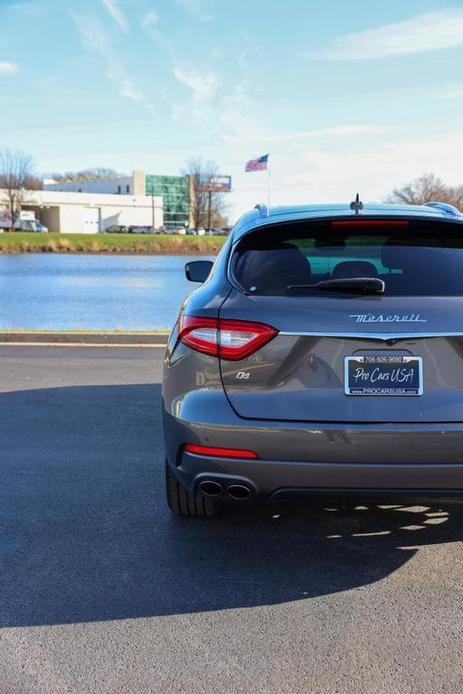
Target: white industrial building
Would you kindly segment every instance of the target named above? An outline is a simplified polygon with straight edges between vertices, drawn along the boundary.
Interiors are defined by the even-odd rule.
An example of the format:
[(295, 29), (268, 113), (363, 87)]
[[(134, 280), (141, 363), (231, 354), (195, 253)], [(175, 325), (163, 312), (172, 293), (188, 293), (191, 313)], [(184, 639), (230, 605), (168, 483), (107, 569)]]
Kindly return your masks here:
[(69, 181), (43, 180), (43, 187), (45, 191), (73, 192), (81, 194), (88, 193), (127, 196), (148, 196), (161, 197), (163, 201), (163, 224), (165, 228), (170, 229), (183, 228), (194, 225), (191, 202), (193, 190), (193, 177), (186, 175), (170, 175), (148, 174), (141, 170), (134, 170), (130, 176), (123, 175), (111, 176), (105, 178)]
[(45, 190), (66, 191), (70, 192), (123, 195), (145, 195), (145, 175), (143, 171), (138, 170), (134, 170), (131, 176), (118, 176), (101, 179), (73, 181), (56, 181), (52, 179), (44, 179), (43, 186)]
[[(130, 225), (154, 226), (157, 230), (164, 225), (163, 212), (163, 199), (159, 196), (149, 196), (141, 195), (76, 192), (49, 190), (27, 191), (22, 210), (30, 210), (34, 212), (37, 219), (48, 228), (50, 232), (74, 233), (96, 233), (103, 232), (112, 224), (132, 226)], [(0, 190), (0, 203), (5, 206), (5, 196)]]

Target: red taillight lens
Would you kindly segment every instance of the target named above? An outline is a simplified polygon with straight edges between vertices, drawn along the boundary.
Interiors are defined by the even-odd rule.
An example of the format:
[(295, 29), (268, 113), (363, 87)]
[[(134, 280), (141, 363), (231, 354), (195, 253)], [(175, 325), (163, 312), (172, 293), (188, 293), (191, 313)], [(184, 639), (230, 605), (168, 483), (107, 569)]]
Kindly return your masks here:
[(179, 339), (185, 344), (198, 351), (218, 357), (218, 321), (215, 319), (203, 318), (199, 318), (188, 316), (183, 316), (180, 328)]
[(256, 351), (261, 347), (272, 339), (278, 334), (278, 330), (265, 324), (244, 321), (230, 320), (219, 320), (219, 356), (224, 359), (233, 360), (243, 359)]
[(183, 316), (180, 329), (179, 338), (183, 343), (198, 351), (228, 360), (240, 360), (252, 354), (278, 334), (278, 330), (268, 325), (249, 321), (225, 320), (187, 316)]
[(185, 451), (193, 454), (217, 457), (229, 457), (236, 458), (257, 459), (258, 457), (256, 453), (249, 450), (214, 447), (191, 444), (186, 444), (184, 448)]

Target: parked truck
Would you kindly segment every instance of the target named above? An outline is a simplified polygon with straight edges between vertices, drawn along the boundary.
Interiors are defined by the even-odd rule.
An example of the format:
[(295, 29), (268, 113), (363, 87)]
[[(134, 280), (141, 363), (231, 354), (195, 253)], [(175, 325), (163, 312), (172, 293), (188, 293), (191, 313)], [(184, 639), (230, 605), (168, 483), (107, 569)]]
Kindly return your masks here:
[[(48, 232), (48, 228), (42, 224), (36, 219), (34, 211), (28, 210), (22, 210), (14, 225), (14, 231), (32, 232), (39, 233), (44, 233)], [(0, 210), (0, 234), (7, 230), (12, 228), (10, 213), (6, 210)]]

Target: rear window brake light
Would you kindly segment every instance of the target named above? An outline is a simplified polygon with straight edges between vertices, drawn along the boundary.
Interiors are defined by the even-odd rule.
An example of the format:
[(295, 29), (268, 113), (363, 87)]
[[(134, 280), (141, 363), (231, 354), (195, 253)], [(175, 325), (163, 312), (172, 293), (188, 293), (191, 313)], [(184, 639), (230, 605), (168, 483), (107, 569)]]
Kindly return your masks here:
[(365, 228), (369, 227), (389, 229), (390, 228), (408, 228), (409, 222), (405, 220), (371, 220), (363, 218), (364, 219), (342, 220), (332, 220), (330, 224), (331, 228), (342, 228), (346, 229), (357, 228)]

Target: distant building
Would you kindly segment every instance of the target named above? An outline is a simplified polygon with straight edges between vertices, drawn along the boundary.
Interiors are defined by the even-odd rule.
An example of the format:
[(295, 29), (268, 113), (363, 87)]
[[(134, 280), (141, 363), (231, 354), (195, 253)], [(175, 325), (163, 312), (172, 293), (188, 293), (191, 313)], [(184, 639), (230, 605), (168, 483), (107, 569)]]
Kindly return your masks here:
[(148, 196), (163, 197), (163, 211), (164, 227), (169, 228), (176, 228), (190, 225), (190, 182), (188, 176), (170, 176), (147, 174), (139, 170), (134, 170), (131, 176), (115, 177), (104, 179), (70, 182), (64, 182), (44, 181), (44, 190), (52, 191), (105, 194), (127, 196)]
[(159, 196), (163, 198), (164, 226), (167, 228), (176, 228), (190, 226), (190, 217), (189, 176), (177, 176), (145, 175), (145, 194)]
[[(154, 226), (158, 229), (164, 226), (162, 197), (153, 196), (88, 192), (76, 192), (48, 189), (44, 190), (29, 191), (21, 209), (34, 212), (35, 217), (52, 232), (73, 233), (96, 233), (103, 232), (112, 225), (137, 226)], [(5, 196), (0, 189), (0, 208), (6, 208)], [(88, 183), (99, 183), (90, 181)]]

